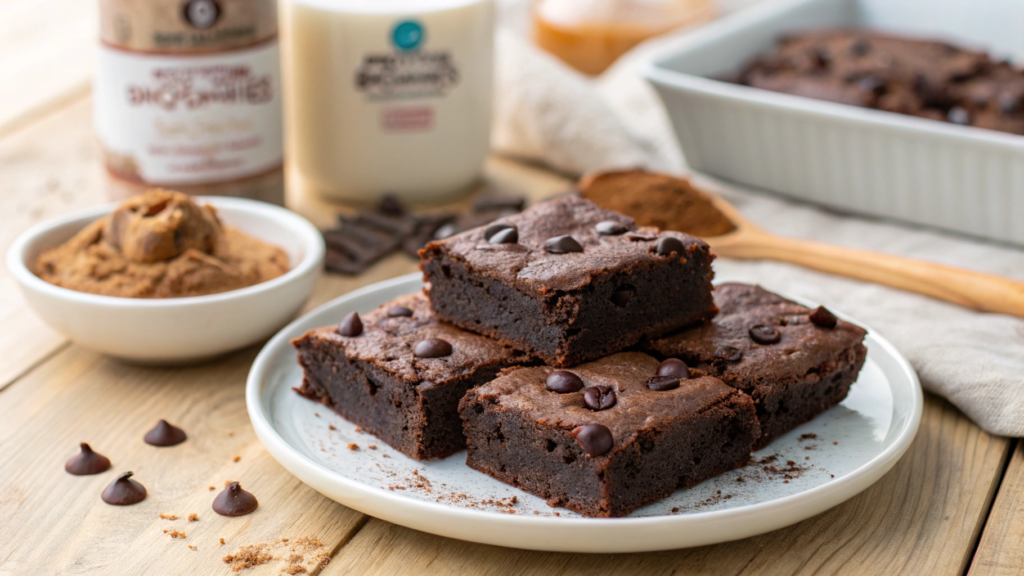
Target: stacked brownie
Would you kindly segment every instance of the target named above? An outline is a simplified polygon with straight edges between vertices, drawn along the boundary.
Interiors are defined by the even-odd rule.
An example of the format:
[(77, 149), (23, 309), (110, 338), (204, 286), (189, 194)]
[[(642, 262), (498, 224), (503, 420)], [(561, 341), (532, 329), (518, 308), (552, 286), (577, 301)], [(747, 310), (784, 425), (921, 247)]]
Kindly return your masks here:
[(294, 341), (306, 376), (299, 393), (322, 402), (413, 459), (444, 457), (468, 446), (468, 466), (587, 516), (619, 516), (747, 462), (751, 451), (844, 399), (864, 360), (863, 331), (821, 309), (810, 310), (754, 286), (728, 284), (713, 290), (710, 250), (704, 242), (685, 234), (637, 226), (631, 218), (602, 208), (576, 195), (565, 195), (484, 226), (429, 244), (420, 254), (426, 285), (424, 292), (400, 298), (364, 315), (350, 314), (339, 325), (314, 330)]

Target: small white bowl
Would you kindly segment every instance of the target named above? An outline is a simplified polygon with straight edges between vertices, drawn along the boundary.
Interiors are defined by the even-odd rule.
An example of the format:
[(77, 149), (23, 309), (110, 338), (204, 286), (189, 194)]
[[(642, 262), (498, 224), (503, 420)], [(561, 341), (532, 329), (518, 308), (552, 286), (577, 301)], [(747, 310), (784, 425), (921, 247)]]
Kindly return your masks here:
[(223, 197), (199, 197), (197, 201), (216, 207), (222, 221), (266, 242), (279, 246), (288, 254), (291, 270), (282, 276), (250, 287), (206, 296), (160, 299), (139, 299), (93, 295), (56, 286), (42, 280), (31, 271), (32, 265), (44, 249), (62, 244), (88, 224), (113, 211), (118, 204), (104, 205), (38, 224), (19, 236), (7, 252), (7, 265), (20, 286), (30, 308), (51, 327), (77, 344), (128, 361), (151, 364), (173, 364), (198, 361), (227, 353), (267, 339), (299, 313), (314, 288), (324, 259), (325, 247), (321, 234), (311, 223), (289, 210), (258, 201)]

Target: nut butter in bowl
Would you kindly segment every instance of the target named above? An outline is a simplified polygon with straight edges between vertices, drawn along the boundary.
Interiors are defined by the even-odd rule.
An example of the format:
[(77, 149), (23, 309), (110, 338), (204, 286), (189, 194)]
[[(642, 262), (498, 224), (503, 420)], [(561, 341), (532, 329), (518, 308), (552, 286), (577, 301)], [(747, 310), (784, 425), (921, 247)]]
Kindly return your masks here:
[(20, 286), (31, 309), (53, 328), (76, 343), (121, 359), (140, 363), (174, 364), (211, 358), (256, 343), (270, 336), (299, 312), (313, 290), (324, 256), (323, 238), (312, 224), (288, 210), (259, 201), (222, 197), (196, 197), (157, 188), (115, 205), (106, 205), (42, 223), (23, 233), (8, 251), (8, 266)]

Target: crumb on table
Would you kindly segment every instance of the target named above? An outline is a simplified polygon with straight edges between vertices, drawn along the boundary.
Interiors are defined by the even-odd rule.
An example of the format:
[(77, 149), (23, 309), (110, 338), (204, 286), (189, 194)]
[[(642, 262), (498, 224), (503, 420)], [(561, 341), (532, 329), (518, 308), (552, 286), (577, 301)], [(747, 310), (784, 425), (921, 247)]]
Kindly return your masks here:
[(354, 451), (358, 450), (358, 445), (355, 443), (351, 443), (347, 445), (347, 448), (352, 451)]
[(194, 513), (190, 513), (186, 519), (190, 522), (195, 522), (199, 520), (198, 514)]
[(233, 455), (232, 461), (237, 463), (238, 462), (241, 460), (241, 456), (239, 455), (235, 455), (234, 457)]
[(159, 518), (166, 520), (177, 520), (178, 518), (175, 514), (167, 513), (161, 513), (160, 515), (159, 513)]

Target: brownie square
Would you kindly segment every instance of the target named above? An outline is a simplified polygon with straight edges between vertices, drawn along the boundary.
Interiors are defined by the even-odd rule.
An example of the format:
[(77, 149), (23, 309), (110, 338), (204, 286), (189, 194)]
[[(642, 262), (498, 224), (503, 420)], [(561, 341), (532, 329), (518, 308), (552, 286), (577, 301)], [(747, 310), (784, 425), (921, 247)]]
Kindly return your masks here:
[(656, 379), (650, 388), (647, 382), (659, 372), (659, 361), (645, 353), (625, 352), (563, 371), (547, 366), (521, 368), (507, 371), (492, 382), (471, 390), (459, 405), (468, 443), (468, 466), (547, 500), (550, 506), (563, 506), (588, 516), (605, 517), (625, 516), (640, 506), (665, 498), (681, 487), (691, 487), (710, 477), (745, 464), (759, 430), (752, 399), (712, 377)]
[(534, 206), (521, 214), (502, 218), (489, 226), (474, 229), (444, 240), (432, 242), (421, 252), (421, 264), (433, 308), (441, 319), (531, 353), (553, 366), (569, 366), (620, 351), (647, 337), (655, 337), (708, 319), (716, 313), (711, 293), (712, 256), (706, 243), (685, 234), (635, 226), (633, 218), (600, 207), (576, 195), (567, 195)]
[(760, 449), (779, 436), (837, 404), (846, 397), (865, 360), (867, 351), (862, 342), (867, 332), (858, 326), (835, 318), (826, 312), (820, 312), (819, 327), (811, 318), (812, 310), (754, 285), (727, 283), (715, 287), (714, 296), (720, 312), (710, 323), (649, 342), (645, 347), (659, 358), (678, 358), (694, 369), (715, 377), (751, 396), (755, 402), (762, 435), (755, 448)]
[[(343, 417), (370, 432), (396, 449), (415, 459), (443, 458), (464, 448), (465, 440), (457, 410), (459, 401), (468, 389), (493, 379), (501, 369), (530, 362), (528, 357), (497, 342), (438, 321), (422, 292), (398, 298), (363, 316), (361, 334), (342, 337), (337, 326), (315, 329), (293, 341), (305, 377), (299, 393), (330, 406)], [(421, 345), (429, 339), (440, 339), (450, 344), (450, 353), (436, 357), (421, 357), (424, 351), (430, 356), (445, 352), (443, 344)]]

